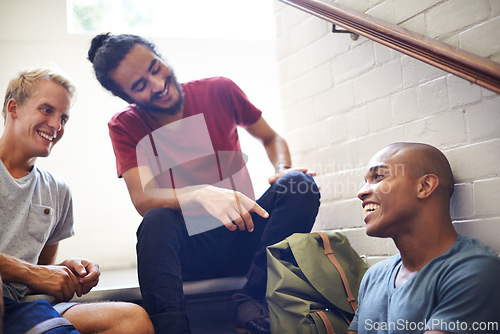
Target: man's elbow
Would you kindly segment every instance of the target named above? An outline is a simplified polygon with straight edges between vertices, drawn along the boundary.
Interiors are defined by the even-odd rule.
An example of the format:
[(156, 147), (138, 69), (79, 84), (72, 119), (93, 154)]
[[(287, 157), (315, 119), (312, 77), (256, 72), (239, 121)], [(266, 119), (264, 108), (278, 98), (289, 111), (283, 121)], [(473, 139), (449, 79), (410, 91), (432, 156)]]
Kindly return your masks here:
[(136, 199), (132, 198), (132, 202), (137, 212), (143, 217), (150, 209), (149, 204), (148, 206), (148, 201), (144, 199)]

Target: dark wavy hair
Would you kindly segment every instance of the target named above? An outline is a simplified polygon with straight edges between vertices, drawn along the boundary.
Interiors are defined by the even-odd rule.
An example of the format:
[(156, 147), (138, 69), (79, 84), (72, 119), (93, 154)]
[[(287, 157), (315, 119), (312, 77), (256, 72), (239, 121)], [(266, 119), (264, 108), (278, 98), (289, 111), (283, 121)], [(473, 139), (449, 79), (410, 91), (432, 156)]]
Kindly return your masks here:
[(98, 35), (93, 38), (88, 53), (88, 59), (93, 65), (96, 77), (103, 87), (115, 95), (130, 103), (134, 102), (121, 88), (118, 84), (113, 81), (109, 73), (116, 69), (120, 63), (130, 51), (134, 45), (139, 44), (146, 46), (160, 58), (162, 58), (156, 50), (155, 45), (142, 37), (129, 34), (112, 35), (111, 33), (104, 33)]

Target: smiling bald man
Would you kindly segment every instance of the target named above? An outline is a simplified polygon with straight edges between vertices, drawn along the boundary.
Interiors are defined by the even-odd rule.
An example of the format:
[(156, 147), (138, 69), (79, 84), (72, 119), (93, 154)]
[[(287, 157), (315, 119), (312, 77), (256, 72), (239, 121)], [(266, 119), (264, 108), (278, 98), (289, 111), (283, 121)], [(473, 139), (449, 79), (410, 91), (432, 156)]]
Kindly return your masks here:
[(444, 154), (433, 146), (417, 143), (395, 143), (380, 150), (369, 162), (365, 176), (366, 182), (358, 194), (365, 212), (366, 233), (370, 236), (393, 239), (400, 253), (371, 267), (364, 276), (359, 293), (359, 307), (349, 329), (350, 333), (499, 333), (500, 306), (497, 302), (500, 298), (500, 260), (494, 252), (477, 241), (457, 234), (452, 223), (449, 206), (454, 184), (451, 168)]

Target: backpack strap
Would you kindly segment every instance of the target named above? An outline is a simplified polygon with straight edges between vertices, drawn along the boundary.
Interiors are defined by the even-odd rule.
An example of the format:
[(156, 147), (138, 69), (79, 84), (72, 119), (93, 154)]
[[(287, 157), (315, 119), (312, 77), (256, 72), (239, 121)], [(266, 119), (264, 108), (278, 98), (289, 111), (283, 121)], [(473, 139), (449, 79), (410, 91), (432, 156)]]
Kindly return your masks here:
[(322, 321), (326, 329), (326, 334), (335, 334), (335, 332), (328, 318), (324, 312), (322, 311), (317, 311), (316, 313), (318, 314)]
[(323, 242), (324, 249), (324, 253), (326, 254), (330, 261), (335, 267), (338, 271), (341, 277), (347, 296), (347, 300), (351, 305), (351, 306), (355, 312), (358, 307), (355, 299), (353, 295), (348, 281), (344, 271), (335, 257), (332, 250), (328, 236), (322, 232), (316, 232), (321, 238)]

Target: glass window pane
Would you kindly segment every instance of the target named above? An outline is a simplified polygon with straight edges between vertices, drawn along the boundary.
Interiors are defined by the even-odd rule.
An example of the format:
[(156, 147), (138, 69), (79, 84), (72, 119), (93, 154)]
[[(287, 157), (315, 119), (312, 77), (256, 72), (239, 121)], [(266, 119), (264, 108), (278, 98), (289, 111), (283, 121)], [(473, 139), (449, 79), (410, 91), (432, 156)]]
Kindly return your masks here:
[(70, 33), (91, 33), (109, 31), (116, 33), (131, 33), (176, 38), (229, 39), (270, 40), (274, 39), (274, 17), (272, 1), (266, 0), (161, 0), (68, 0), (68, 29)]

